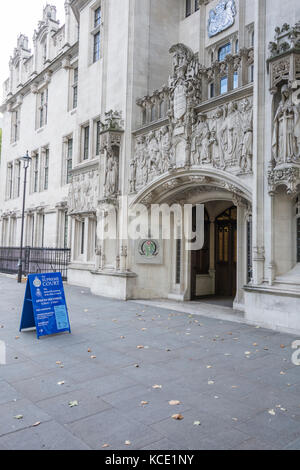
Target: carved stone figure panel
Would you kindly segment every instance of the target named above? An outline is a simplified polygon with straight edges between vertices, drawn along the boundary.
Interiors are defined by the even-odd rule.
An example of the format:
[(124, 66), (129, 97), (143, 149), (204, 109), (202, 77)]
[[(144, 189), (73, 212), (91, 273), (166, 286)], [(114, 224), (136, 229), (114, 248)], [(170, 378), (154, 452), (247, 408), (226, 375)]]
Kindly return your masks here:
[(95, 212), (97, 208), (98, 202), (99, 178), (99, 174), (98, 170), (92, 170), (87, 172), (79, 174), (73, 176), (71, 185), (69, 190), (68, 205), (70, 214), (85, 213)]
[[(238, 101), (233, 101), (205, 113), (201, 112), (194, 117), (189, 136), (184, 135), (178, 136), (176, 126), (169, 125), (136, 137), (134, 155), (130, 164), (130, 186), (131, 192), (136, 192), (156, 178), (172, 169), (191, 166), (217, 168), (237, 175), (252, 174), (253, 144), (253, 100), (251, 96)], [(190, 148), (190, 163), (186, 157)]]

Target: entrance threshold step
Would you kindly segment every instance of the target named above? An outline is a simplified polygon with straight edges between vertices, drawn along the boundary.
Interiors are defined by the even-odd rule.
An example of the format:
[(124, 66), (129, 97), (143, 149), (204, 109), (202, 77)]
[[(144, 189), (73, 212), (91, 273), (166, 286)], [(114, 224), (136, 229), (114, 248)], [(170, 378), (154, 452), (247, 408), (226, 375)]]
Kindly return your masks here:
[(165, 309), (199, 316), (240, 323), (245, 323), (245, 317), (244, 312), (228, 307), (224, 306), (207, 303), (203, 301), (199, 301), (181, 302), (171, 301), (163, 299), (157, 299), (155, 300), (133, 300), (133, 302), (140, 304), (152, 306)]

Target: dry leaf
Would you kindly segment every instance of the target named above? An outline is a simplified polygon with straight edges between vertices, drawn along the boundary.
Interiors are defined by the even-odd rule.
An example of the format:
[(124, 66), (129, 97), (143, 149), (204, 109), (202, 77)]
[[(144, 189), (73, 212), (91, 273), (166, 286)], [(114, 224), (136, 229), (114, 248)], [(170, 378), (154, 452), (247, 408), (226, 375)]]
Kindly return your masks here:
[(284, 349), (285, 347), (286, 346), (282, 344), (281, 343), (280, 348)]
[(208, 380), (208, 385), (213, 385), (214, 383), (214, 381), (210, 380), (209, 382)]
[(41, 423), (42, 422), (37, 422), (33, 424), (32, 427), (36, 427), (40, 425)]
[(56, 361), (56, 362), (57, 365), (61, 365), (63, 363), (60, 361)]
[(103, 443), (102, 448), (107, 448), (111, 446), (108, 444), (104, 444)]
[(182, 420), (185, 418), (180, 414), (174, 414), (173, 416), (172, 414), (172, 419), (177, 420)]
[(182, 403), (180, 401), (176, 400), (171, 400), (170, 402), (169, 400), (169, 405), (174, 406), (179, 405)]
[(78, 406), (78, 401), (74, 400), (76, 401), (73, 401), (69, 402), (69, 406), (70, 408)]
[(162, 389), (162, 385), (155, 385), (151, 388), (156, 389)]
[(60, 386), (65, 384), (65, 382), (63, 381), (59, 382), (56, 384)]
[(268, 411), (269, 414), (273, 416), (277, 415), (276, 414), (274, 409), (272, 409)]
[(139, 345), (138, 344), (137, 349), (144, 349), (144, 346), (143, 345)]
[(194, 421), (193, 425), (194, 424), (196, 426), (200, 426), (201, 424), (201, 422), (199, 421)]
[(93, 352), (92, 351), (90, 348), (86, 351), (89, 353)]
[(20, 420), (23, 419), (23, 415), (18, 415), (14, 416), (14, 419)]
[(144, 405), (148, 405), (149, 402), (147, 401), (141, 401), (141, 405), (144, 406)]
[(125, 445), (130, 446), (131, 444), (132, 443), (128, 440), (126, 440), (125, 443)]
[(96, 359), (96, 357), (97, 356), (93, 355), (92, 354), (91, 359)]

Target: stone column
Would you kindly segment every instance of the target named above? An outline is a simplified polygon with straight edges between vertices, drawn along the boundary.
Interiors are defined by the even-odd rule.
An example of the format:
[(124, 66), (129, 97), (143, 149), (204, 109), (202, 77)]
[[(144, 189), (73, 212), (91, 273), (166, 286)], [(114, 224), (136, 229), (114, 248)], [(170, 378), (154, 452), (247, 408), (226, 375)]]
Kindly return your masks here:
[(212, 282), (212, 294), (215, 294), (215, 282), (216, 272), (215, 265), (216, 261), (215, 256), (216, 258), (215, 241), (215, 218), (213, 217), (211, 218), (210, 219), (210, 247), (209, 254), (210, 258), (209, 269), (209, 274), (211, 278)]
[(245, 247), (247, 247), (245, 229), (246, 225), (245, 218), (245, 206), (242, 204), (238, 204), (237, 207), (237, 267), (237, 289), (234, 304), (240, 305), (244, 300), (243, 286), (247, 283), (246, 278), (247, 274), (246, 263), (247, 254), (245, 251)]
[(264, 169), (265, 149), (265, 89), (264, 85), (266, 81), (266, 56), (265, 47), (261, 47), (266, 44), (266, 32), (265, 28), (266, 16), (266, 0), (255, 0), (255, 28), (256, 32), (254, 50), (255, 61), (254, 100), (253, 108), (254, 112), (253, 159), (253, 235), (253, 250), (254, 254), (253, 263), (253, 281), (254, 285), (262, 284), (264, 277), (265, 258), (264, 254), (265, 248), (264, 223), (264, 177), (265, 173)]

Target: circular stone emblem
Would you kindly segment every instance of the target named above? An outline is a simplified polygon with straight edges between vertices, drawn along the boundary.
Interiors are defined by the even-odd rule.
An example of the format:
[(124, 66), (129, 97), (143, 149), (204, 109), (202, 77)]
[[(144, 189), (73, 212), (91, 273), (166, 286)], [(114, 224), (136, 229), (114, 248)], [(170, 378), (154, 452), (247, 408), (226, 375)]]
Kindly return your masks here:
[(148, 240), (141, 242), (140, 249), (140, 251), (139, 249), (141, 255), (144, 256), (149, 259), (157, 256), (158, 254), (158, 244), (153, 240)]

